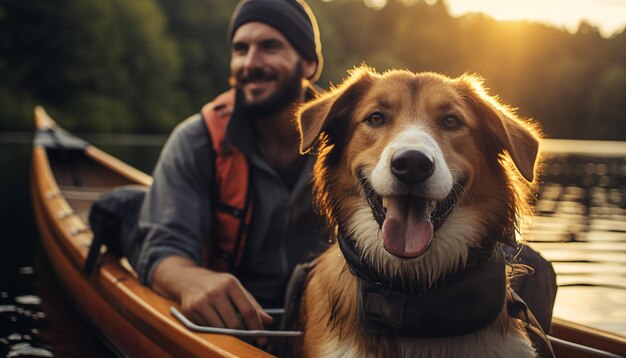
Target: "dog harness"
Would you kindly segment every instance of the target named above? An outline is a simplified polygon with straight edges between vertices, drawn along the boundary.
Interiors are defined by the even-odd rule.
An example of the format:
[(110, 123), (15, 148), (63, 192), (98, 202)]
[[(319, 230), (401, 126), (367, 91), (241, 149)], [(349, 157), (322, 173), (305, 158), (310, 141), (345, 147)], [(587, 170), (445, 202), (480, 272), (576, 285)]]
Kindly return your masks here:
[(384, 279), (362, 260), (362, 256), (352, 239), (339, 235), (338, 243), (351, 271), (359, 280), (359, 314), (361, 325), (366, 332), (373, 335), (388, 334), (409, 337), (429, 338), (457, 336), (476, 331), (492, 323), (502, 311), (505, 305), (506, 283), (504, 254), (499, 250), (493, 250), (488, 257), (477, 251), (471, 253), (469, 261), (465, 268), (440, 280), (430, 287), (422, 287), (405, 281)]
[[(461, 270), (449, 275), (438, 281), (430, 287), (421, 287), (398, 279), (392, 280), (383, 278), (365, 262), (353, 239), (344, 235), (340, 232), (338, 236), (338, 244), (352, 274), (359, 279), (359, 315), (360, 325), (366, 333), (373, 335), (387, 335), (418, 338), (436, 338), (458, 336), (474, 332), (491, 324), (505, 308), (509, 316), (520, 319), (536, 350), (540, 357), (554, 357), (554, 353), (547, 337), (523, 300), (507, 286), (504, 254), (499, 247), (485, 250), (471, 249), (466, 266)], [(511, 298), (507, 299), (507, 291)]]
[(233, 111), (235, 94), (234, 89), (222, 94), (202, 108), (201, 114), (208, 131), (215, 157), (214, 164), (214, 179), (211, 185), (211, 192), (214, 216), (214, 223), (209, 243), (204, 254), (206, 266), (217, 271), (232, 271), (240, 265), (248, 235), (248, 231), (252, 218), (252, 198), (250, 186), (250, 178), (251, 172), (248, 161), (244, 154), (226, 139), (226, 131)]

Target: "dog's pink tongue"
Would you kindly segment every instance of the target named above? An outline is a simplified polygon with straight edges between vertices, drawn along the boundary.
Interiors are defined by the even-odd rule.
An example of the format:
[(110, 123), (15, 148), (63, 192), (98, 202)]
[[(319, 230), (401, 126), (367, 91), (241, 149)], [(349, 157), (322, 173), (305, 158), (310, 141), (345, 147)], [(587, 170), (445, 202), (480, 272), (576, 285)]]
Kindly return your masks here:
[(417, 257), (424, 253), (429, 246), (433, 235), (433, 225), (429, 218), (428, 203), (424, 200), (419, 200), (404, 196), (394, 196), (388, 197), (387, 204), (387, 209), (382, 228), (383, 238), (385, 247), (388, 252), (396, 256), (407, 258), (412, 258)]

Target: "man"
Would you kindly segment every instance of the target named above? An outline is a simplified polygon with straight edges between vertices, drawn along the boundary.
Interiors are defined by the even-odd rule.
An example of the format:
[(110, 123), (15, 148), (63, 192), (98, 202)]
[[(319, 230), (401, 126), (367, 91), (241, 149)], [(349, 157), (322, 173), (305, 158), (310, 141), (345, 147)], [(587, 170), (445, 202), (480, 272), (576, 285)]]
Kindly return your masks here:
[[(233, 14), (229, 31), (231, 52), (231, 83), (236, 91), (234, 111), (230, 116), (224, 138), (244, 154), (250, 168), (253, 197), (253, 218), (240, 265), (235, 274), (215, 271), (202, 267), (204, 247), (213, 232), (216, 202), (211, 199), (210, 184), (215, 178), (215, 157), (205, 123), (199, 114), (189, 118), (176, 128), (164, 148), (154, 173), (154, 182), (143, 204), (140, 216), (140, 228), (146, 233), (137, 268), (141, 281), (160, 293), (179, 302), (185, 315), (198, 323), (217, 327), (261, 329), (272, 321), (260, 307), (281, 307), (286, 284), (293, 268), (300, 259), (328, 237), (323, 221), (314, 211), (312, 205), (310, 178), (314, 158), (298, 154), (298, 134), (293, 123), (295, 106), (311, 96), (310, 82), (316, 80), (323, 66), (316, 21), (306, 4), (293, 0), (249, 0), (241, 2)], [(221, 106), (211, 106), (212, 111), (221, 111)]]

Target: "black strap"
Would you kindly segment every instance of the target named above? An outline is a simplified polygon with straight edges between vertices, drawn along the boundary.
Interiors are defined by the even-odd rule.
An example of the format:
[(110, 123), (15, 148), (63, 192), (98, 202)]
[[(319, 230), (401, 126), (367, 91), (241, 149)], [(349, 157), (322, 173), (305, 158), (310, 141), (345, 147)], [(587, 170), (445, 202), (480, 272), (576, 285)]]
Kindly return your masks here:
[[(411, 283), (400, 277), (393, 280), (383, 276), (366, 262), (363, 259), (361, 250), (357, 247), (354, 239), (347, 235), (339, 227), (337, 240), (341, 251), (352, 273), (364, 282), (382, 289), (413, 292), (416, 291), (422, 292), (426, 288), (412, 286)], [(481, 270), (491, 259), (494, 255), (495, 250), (501, 251), (500, 247), (487, 247), (483, 248), (470, 248), (467, 262), (464, 268), (448, 275), (432, 285), (434, 287), (443, 286), (447, 283), (456, 281), (468, 276), (474, 270)]]
[[(203, 115), (202, 111), (200, 111), (200, 118), (206, 131), (207, 142), (209, 147), (209, 157), (213, 159), (209, 161), (212, 175), (210, 179), (209, 188), (210, 188), (209, 195), (210, 202), (215, 206), (212, 212), (217, 208), (219, 202), (219, 196), (217, 191), (216, 168), (216, 162), (217, 154), (214, 148), (214, 144), (211, 136), (210, 129)], [(217, 240), (211, 240), (206, 244), (211, 246), (208, 254), (215, 253), (220, 256), (221, 252)], [(209, 232), (210, 238), (215, 238), (217, 235), (217, 231), (215, 223), (216, 221), (216, 217), (213, 213), (213, 226), (212, 224)], [(210, 257), (206, 257), (207, 263)]]
[[(297, 264), (293, 271), (288, 283), (285, 296), (285, 311), (280, 322), (279, 330), (297, 331), (301, 331), (303, 327), (301, 311), (305, 290), (307, 286), (309, 274), (318, 262), (318, 258), (310, 262), (301, 263)], [(302, 337), (297, 337), (288, 339), (284, 338), (276, 339), (272, 344), (274, 348), (271, 352), (280, 357), (296, 357), (302, 343)]]
[(102, 235), (96, 235), (94, 230), (92, 229), (93, 234), (92, 236), (93, 238), (89, 248), (87, 258), (84, 265), (83, 269), (86, 274), (91, 275), (95, 270), (96, 264), (99, 258), (101, 249), (103, 242)]
[(111, 246), (108, 249), (118, 255), (121, 255), (119, 242), (121, 239), (119, 235), (121, 227), (121, 222), (114, 211), (110, 204), (102, 200), (112, 193), (110, 191), (92, 203), (89, 214), (88, 219), (92, 234), (92, 241), (89, 248), (87, 257), (83, 267), (84, 272), (88, 274), (95, 272), (100, 255), (101, 249), (103, 245)]
[(533, 314), (528, 308), (525, 302), (512, 290), (510, 290), (511, 296), (510, 300), (507, 303), (508, 312), (509, 316), (516, 318), (521, 320), (537, 353), (539, 358), (554, 358), (555, 354), (545, 332), (542, 330), (541, 326)]
[(243, 244), (243, 236), (247, 234), (249, 229), (246, 224), (246, 220), (248, 213), (251, 209), (252, 195), (252, 190), (251, 186), (252, 180), (252, 171), (248, 163), (248, 172), (246, 200), (245, 205), (242, 212), (242, 216), (239, 218), (240, 222), (239, 226), (233, 254), (229, 262), (229, 266), (233, 269), (229, 270), (232, 271), (238, 269), (238, 264), (237, 259), (240, 254), (240, 251), (244, 249), (242, 246)]

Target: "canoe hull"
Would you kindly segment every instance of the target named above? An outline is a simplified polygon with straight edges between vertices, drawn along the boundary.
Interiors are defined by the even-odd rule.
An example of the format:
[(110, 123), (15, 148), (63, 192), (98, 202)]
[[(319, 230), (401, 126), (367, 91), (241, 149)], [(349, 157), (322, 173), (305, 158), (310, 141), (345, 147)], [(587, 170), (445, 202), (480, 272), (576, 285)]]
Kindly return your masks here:
[(35, 215), (42, 242), (53, 268), (63, 285), (69, 297), (81, 298), (74, 303), (81, 308), (82, 313), (92, 321), (93, 325), (99, 329), (102, 336), (107, 337), (111, 346), (118, 351), (130, 356), (136, 356), (145, 355), (153, 357), (165, 357), (170, 356), (163, 349), (148, 339), (144, 333), (133, 326), (110, 305), (76, 267), (68, 261), (56, 238), (59, 233), (55, 230), (54, 225), (48, 221), (42, 203), (34, 199)]

